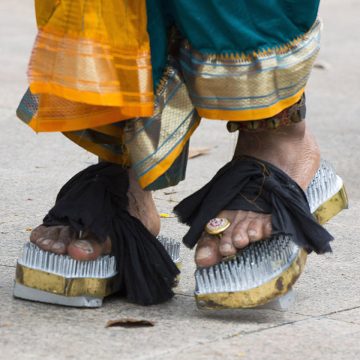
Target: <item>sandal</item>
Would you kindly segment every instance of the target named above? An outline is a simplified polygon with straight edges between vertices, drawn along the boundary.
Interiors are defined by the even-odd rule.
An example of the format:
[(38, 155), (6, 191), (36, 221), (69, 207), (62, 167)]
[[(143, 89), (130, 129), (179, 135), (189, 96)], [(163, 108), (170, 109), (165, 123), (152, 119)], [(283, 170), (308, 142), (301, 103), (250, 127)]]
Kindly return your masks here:
[(42, 250), (32, 243), (25, 244), (23, 254), (17, 263), (14, 296), (19, 298), (74, 307), (101, 307), (104, 297), (118, 292), (131, 302), (143, 305), (157, 304), (171, 299), (174, 294), (172, 289), (178, 281), (180, 261), (180, 243), (168, 238), (153, 236), (138, 219), (130, 215), (127, 209), (128, 204), (127, 193), (129, 185), (128, 173), (124, 168), (118, 165), (103, 162), (89, 167), (73, 177), (59, 192), (55, 205), (44, 219), (44, 226), (68, 225), (79, 233), (90, 230), (102, 242), (109, 236), (112, 240), (112, 254), (100, 257), (92, 261), (81, 261), (75, 260), (66, 255), (59, 255)]
[(204, 309), (252, 308), (267, 304), (288, 293), (303, 271), (308, 253), (314, 251), (319, 254), (331, 251), (330, 242), (333, 238), (320, 224), (324, 224), (342, 210), (348, 207), (347, 195), (342, 181), (328, 162), (322, 161), (319, 169), (310, 184), (306, 193), (287, 175), (275, 166), (252, 157), (241, 157), (232, 161), (223, 167), (207, 185), (180, 203), (175, 209), (181, 221), (191, 226), (183, 241), (190, 248), (194, 247), (206, 225), (226, 225), (226, 219), (211, 220), (223, 209), (262, 212), (272, 214), (273, 235), (268, 239), (253, 243), (230, 258), (224, 258), (222, 262), (207, 268), (198, 268), (195, 273), (196, 286), (195, 297), (198, 307)]

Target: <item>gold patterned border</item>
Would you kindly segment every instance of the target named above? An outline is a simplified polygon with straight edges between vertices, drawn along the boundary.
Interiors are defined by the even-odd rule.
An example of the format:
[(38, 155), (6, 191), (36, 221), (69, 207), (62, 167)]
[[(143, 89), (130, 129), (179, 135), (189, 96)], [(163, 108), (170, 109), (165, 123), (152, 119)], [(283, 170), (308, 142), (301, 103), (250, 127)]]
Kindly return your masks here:
[(271, 117), (299, 101), (304, 92), (305, 86), (309, 77), (320, 46), (320, 34), (321, 24), (318, 20), (306, 34), (283, 47), (271, 49), (247, 55), (229, 55), (203, 54), (193, 49), (189, 43), (185, 43), (181, 50), (180, 62), (185, 81), (189, 89), (190, 96), (200, 115), (209, 119), (217, 119), (237, 121), (259, 120)]
[(155, 114), (149, 118), (142, 118), (134, 119), (126, 123), (125, 132), (125, 144), (128, 149), (131, 158), (132, 168), (136, 173), (141, 186), (144, 188), (151, 184), (168, 170), (183, 150), (190, 137), (200, 123), (200, 119), (189, 97), (187, 88), (175, 67), (170, 66), (166, 71), (157, 93), (156, 99)]

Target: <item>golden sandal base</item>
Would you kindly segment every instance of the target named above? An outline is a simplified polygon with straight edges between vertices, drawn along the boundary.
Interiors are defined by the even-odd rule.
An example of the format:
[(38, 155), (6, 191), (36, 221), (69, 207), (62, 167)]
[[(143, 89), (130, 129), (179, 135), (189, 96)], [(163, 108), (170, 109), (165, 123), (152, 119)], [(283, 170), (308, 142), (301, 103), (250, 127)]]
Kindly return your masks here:
[[(119, 291), (121, 287), (120, 282), (116, 274), (115, 257), (103, 256), (93, 261), (83, 262), (72, 259), (67, 256), (58, 255), (42, 250), (32, 243), (26, 243), (22, 255), (17, 262), (14, 290), (14, 297), (36, 301), (67, 306), (82, 307), (101, 307), (104, 298), (113, 294)], [(163, 236), (157, 238), (179, 269), (181, 268), (180, 245), (181, 244), (170, 238)], [(178, 275), (174, 281), (173, 287), (178, 285), (181, 276)]]
[[(307, 257), (307, 252), (301, 248), (299, 254), (287, 269), (281, 274), (270, 281), (258, 287), (249, 290), (237, 292), (224, 292), (204, 294), (194, 294), (198, 308), (210, 310), (223, 309), (254, 308), (263, 305), (285, 294), (289, 291), (300, 276), (304, 269)], [(335, 194), (335, 195), (318, 207), (314, 214), (320, 224), (324, 224), (343, 210), (348, 208), (348, 197), (344, 186)]]
[(213, 310), (220, 309), (250, 308), (263, 305), (274, 299), (287, 293), (299, 277), (305, 266), (307, 255), (306, 251), (300, 250), (298, 257), (293, 262), (290, 267), (281, 274), (270, 281), (259, 287), (254, 288), (247, 291), (235, 292), (227, 292), (207, 294), (197, 294), (196, 297), (197, 306), (201, 309)]
[[(105, 297), (115, 294), (119, 289), (119, 285), (117, 285), (116, 276), (109, 278), (68, 278), (41, 270), (29, 268), (18, 263), (16, 269), (16, 274), (14, 290), (14, 296), (20, 298), (29, 300), (76, 307), (100, 307)], [(177, 286), (180, 280), (179, 274), (174, 281), (174, 287)], [(177, 262), (176, 265), (180, 270), (181, 262)]]
[(348, 198), (346, 190), (343, 185), (342, 188), (333, 196), (319, 207), (314, 213), (314, 215), (319, 223), (323, 225), (334, 217), (343, 210), (348, 208)]
[(102, 279), (100, 278), (69, 278), (39, 270), (26, 267), (18, 263), (16, 269), (16, 282), (27, 287), (51, 293), (70, 297), (87, 296), (99, 298), (103, 298), (111, 294), (116, 290), (114, 286), (115, 277)]

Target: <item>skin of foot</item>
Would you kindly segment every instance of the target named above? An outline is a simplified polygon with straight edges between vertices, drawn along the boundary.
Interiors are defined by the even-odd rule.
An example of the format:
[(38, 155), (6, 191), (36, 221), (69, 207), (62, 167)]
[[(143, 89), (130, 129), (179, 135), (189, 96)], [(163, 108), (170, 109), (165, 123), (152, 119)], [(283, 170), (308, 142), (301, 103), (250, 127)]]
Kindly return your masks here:
[[(248, 155), (264, 160), (280, 168), (299, 184), (305, 191), (320, 166), (320, 153), (318, 145), (306, 125), (305, 121), (274, 130), (264, 130), (257, 132), (240, 132), (234, 156)], [(238, 250), (247, 246), (252, 242), (263, 240), (270, 236), (272, 232), (271, 219), (271, 214), (263, 214), (252, 212), (223, 210), (216, 217), (226, 218), (231, 222), (231, 226), (224, 232), (221, 238), (203, 233), (198, 243), (195, 254), (195, 261), (198, 267), (208, 267), (220, 262), (225, 257), (235, 255)]]
[[(100, 256), (111, 253), (111, 241), (109, 238), (104, 242), (100, 244), (95, 235), (90, 232), (84, 232), (81, 239), (78, 238), (78, 234), (68, 226), (59, 226), (47, 227), (40, 225), (31, 232), (30, 241), (35, 244), (43, 250), (59, 254), (67, 254), (73, 258), (82, 261), (94, 260)], [(139, 185), (134, 173), (130, 170), (129, 175), (130, 184), (128, 194), (129, 205), (128, 210), (131, 215), (139, 219), (154, 236), (158, 235), (160, 231), (160, 220), (151, 192), (145, 191)]]

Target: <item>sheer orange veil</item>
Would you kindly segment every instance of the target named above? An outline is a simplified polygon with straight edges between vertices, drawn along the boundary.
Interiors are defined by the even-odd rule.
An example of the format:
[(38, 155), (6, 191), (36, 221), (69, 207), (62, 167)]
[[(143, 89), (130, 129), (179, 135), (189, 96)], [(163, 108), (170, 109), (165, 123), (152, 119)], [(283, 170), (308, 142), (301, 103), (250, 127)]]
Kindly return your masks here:
[(149, 40), (147, 29), (146, 0), (35, 0), (38, 32), (30, 62), (28, 73), (31, 93), (39, 95), (40, 106), (38, 112), (29, 125), (37, 131), (70, 131), (101, 126), (125, 119), (141, 116), (151, 116), (153, 112), (153, 88)]

